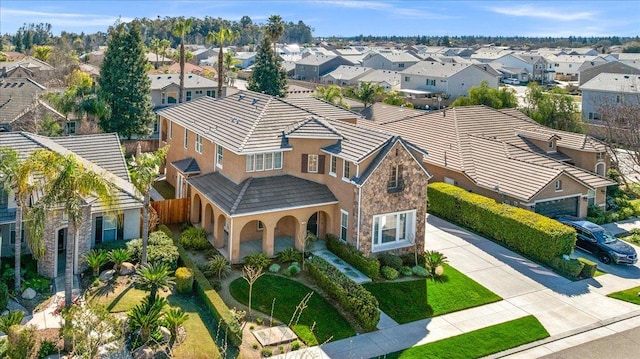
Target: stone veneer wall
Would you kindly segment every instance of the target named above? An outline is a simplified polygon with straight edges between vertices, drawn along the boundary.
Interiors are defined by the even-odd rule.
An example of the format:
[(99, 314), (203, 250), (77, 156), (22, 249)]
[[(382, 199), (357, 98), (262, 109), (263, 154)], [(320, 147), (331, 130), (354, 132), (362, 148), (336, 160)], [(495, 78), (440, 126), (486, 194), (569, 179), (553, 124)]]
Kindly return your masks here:
[[(68, 228), (67, 237), (67, 243), (70, 243), (74, 235), (68, 226), (68, 221), (63, 220), (63, 211), (49, 211), (45, 222), (43, 234), (44, 240), (45, 252), (44, 256), (38, 263), (38, 273), (49, 278), (57, 278), (56, 258), (58, 255), (57, 245), (58, 235), (58, 230), (64, 228)], [(81, 271), (85, 266), (83, 256), (91, 250), (91, 233), (92, 229), (91, 212), (91, 206), (87, 206), (82, 208), (82, 219), (79, 230), (78, 257), (80, 263), (79, 267)]]
[[(362, 188), (360, 238), (360, 251), (366, 255), (371, 255), (373, 215), (412, 210), (416, 209), (416, 231), (415, 238), (418, 244), (418, 248), (424, 248), (426, 205), (426, 195), (428, 180), (428, 176), (403, 145), (397, 142)], [(387, 193), (387, 186), (392, 166), (402, 163), (403, 169), (402, 177), (405, 185), (404, 190), (396, 193)], [(412, 250), (413, 246), (398, 250), (398, 252), (404, 252)], [(357, 225), (357, 217), (352, 221), (354, 230)], [(357, 196), (353, 208), (357, 208)], [(353, 212), (357, 216), (357, 211)]]

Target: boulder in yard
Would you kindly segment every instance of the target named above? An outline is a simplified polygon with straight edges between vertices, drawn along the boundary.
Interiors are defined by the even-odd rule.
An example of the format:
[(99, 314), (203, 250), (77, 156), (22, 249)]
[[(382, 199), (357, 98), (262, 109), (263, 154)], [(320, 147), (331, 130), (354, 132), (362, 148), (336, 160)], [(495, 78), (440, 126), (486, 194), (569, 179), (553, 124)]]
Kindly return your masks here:
[(99, 280), (105, 282), (111, 280), (115, 273), (115, 270), (111, 269), (107, 270), (106, 270), (101, 273), (100, 272)]
[(160, 333), (163, 335), (163, 339), (166, 343), (167, 342), (169, 341), (171, 337), (171, 333), (169, 329), (163, 326), (160, 326), (159, 329)]
[(135, 349), (132, 353), (132, 355), (134, 359), (153, 359), (154, 357), (154, 353), (153, 349), (145, 345)]
[(26, 288), (22, 294), (22, 298), (25, 299), (30, 300), (35, 298), (37, 294), (35, 290), (31, 288)]
[(131, 263), (127, 262), (123, 262), (125, 263), (122, 263), (119, 274), (124, 276), (125, 275), (130, 275), (134, 273), (135, 273), (135, 266)]

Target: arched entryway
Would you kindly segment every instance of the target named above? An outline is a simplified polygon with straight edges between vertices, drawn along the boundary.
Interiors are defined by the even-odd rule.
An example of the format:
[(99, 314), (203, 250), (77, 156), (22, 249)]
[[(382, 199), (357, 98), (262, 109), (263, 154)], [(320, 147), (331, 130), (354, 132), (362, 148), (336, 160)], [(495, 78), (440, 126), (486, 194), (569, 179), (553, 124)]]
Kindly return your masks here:
[(217, 217), (216, 223), (216, 227), (214, 239), (214, 246), (217, 248), (223, 248), (227, 242), (228, 233), (226, 221), (226, 217), (222, 214)]
[(214, 216), (213, 209), (211, 205), (212, 204), (207, 203), (205, 207), (203, 220), (202, 227), (207, 233), (208, 234), (213, 234), (214, 232)]
[(191, 208), (191, 222), (192, 224), (196, 224), (201, 223), (201, 200), (200, 196), (196, 193), (193, 198), (193, 202)]
[(283, 217), (277, 222), (274, 233), (274, 243), (275, 251), (277, 252), (289, 247), (295, 247), (302, 250), (301, 245), (296, 245), (296, 238), (301, 236), (300, 231), (300, 222), (294, 217), (289, 215)]
[(308, 219), (306, 224), (306, 228), (307, 232), (310, 232), (318, 238), (324, 238), (327, 233), (327, 227), (330, 222), (330, 217), (328, 213), (324, 211), (319, 211), (313, 213)]

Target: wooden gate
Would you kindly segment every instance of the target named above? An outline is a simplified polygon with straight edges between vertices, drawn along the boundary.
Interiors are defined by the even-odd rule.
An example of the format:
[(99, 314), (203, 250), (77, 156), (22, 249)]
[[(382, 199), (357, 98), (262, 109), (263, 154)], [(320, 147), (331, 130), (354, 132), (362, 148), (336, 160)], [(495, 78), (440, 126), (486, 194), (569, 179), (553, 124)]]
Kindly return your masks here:
[(151, 205), (158, 214), (160, 224), (172, 224), (188, 222), (190, 217), (190, 199), (188, 198), (173, 199), (158, 201), (152, 201)]

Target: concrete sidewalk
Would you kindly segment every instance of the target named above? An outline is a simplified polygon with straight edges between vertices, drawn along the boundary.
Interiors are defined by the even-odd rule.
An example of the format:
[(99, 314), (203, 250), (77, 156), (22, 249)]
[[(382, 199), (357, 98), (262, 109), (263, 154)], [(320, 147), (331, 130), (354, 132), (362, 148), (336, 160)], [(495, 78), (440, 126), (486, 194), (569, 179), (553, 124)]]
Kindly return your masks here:
[(640, 273), (631, 268), (631, 273), (624, 278), (608, 274), (591, 279), (573, 282), (497, 244), (436, 217), (427, 216), (425, 249), (441, 251), (447, 256), (451, 265), (504, 299), (499, 302), (402, 325), (386, 327), (377, 331), (325, 344), (321, 348), (315, 347), (309, 350), (302, 350), (277, 356), (281, 358), (301, 358), (311, 356), (321, 358), (369, 358), (461, 334), (474, 330), (533, 314), (539, 320), (551, 335), (550, 341), (599, 328), (620, 320), (640, 315), (637, 305), (605, 297), (610, 293), (640, 285)]

